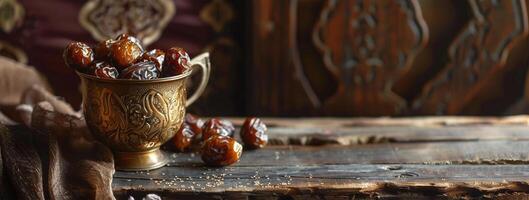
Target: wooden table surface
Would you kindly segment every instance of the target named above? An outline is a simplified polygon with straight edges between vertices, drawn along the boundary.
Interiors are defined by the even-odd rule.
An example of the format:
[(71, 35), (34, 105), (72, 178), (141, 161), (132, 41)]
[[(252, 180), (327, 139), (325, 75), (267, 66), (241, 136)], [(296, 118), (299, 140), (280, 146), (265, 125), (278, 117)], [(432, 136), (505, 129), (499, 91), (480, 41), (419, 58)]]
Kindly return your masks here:
[[(118, 199), (132, 195), (139, 199), (149, 193), (155, 193), (166, 199), (321, 199), (396, 198), (476, 198), (485, 197), (502, 199), (529, 198), (529, 116), (514, 116), (502, 118), (445, 117), (409, 118), (392, 119), (388, 118), (365, 119), (361, 118), (349, 119), (314, 118), (308, 119), (279, 119), (275, 118), (263, 119), (269, 126), (270, 143), (266, 148), (252, 151), (244, 151), (240, 162), (234, 165), (222, 168), (210, 168), (203, 166), (198, 153), (170, 153), (171, 161), (169, 165), (160, 169), (146, 172), (116, 172), (113, 181), (113, 189)], [(229, 119), (241, 125), (242, 119)]]

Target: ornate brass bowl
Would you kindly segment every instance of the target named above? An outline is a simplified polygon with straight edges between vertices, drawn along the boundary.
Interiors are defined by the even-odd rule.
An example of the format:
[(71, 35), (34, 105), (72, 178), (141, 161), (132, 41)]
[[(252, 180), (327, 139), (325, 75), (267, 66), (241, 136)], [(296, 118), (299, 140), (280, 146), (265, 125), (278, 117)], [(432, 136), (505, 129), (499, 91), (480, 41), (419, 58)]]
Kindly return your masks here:
[(98, 78), (94, 76), (78, 73), (82, 82), (83, 110), (87, 125), (96, 138), (113, 150), (116, 169), (130, 171), (155, 169), (164, 166), (168, 161), (164, 153), (159, 150), (160, 146), (171, 138), (181, 126), (185, 113), (185, 108), (196, 100), (204, 90), (209, 78), (210, 68), (208, 53), (204, 53), (191, 61), (192, 66), (200, 66), (203, 72), (201, 82), (195, 93), (186, 101), (186, 80), (192, 73), (191, 69), (179, 76), (149, 80), (125, 80), (119, 79), (111, 80)]

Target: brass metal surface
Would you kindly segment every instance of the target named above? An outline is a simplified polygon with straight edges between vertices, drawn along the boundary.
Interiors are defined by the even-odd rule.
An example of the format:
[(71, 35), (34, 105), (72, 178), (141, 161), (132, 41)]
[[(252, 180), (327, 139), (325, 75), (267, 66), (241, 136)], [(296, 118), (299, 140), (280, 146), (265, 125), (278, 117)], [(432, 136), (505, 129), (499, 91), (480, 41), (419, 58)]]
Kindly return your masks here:
[[(148, 170), (161, 167), (168, 162), (158, 148), (170, 139), (179, 129), (184, 119), (186, 104), (186, 80), (191, 74), (191, 69), (182, 74), (177, 76), (152, 80), (144, 80), (100, 79), (94, 76), (78, 73), (82, 82), (83, 110), (87, 125), (95, 137), (113, 150), (116, 169), (125, 170)], [(200, 66), (203, 70), (201, 82), (198, 89), (189, 100), (188, 104), (195, 100), (203, 90), (209, 77), (209, 58), (207, 52), (192, 60), (193, 66)]]
[(164, 152), (157, 148), (149, 151), (135, 152), (114, 152), (115, 157), (114, 161), (117, 170), (128, 171), (149, 170), (158, 168), (162, 167), (168, 163), (168, 160)]

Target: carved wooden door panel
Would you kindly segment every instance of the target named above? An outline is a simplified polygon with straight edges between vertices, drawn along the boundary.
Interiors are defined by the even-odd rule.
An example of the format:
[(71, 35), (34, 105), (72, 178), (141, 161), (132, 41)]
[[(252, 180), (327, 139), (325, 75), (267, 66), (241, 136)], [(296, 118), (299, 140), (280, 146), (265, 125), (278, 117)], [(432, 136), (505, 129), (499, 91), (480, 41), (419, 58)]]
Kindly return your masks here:
[[(438, 7), (430, 7), (425, 11), (420, 3), (432, 4), (426, 0), (324, 0), (292, 0), (278, 1), (256, 0), (251, 3), (250, 57), (247, 81), (247, 107), (250, 114), (289, 116), (315, 115), (352, 116), (367, 116), (396, 115), (488, 113), (487, 108), (480, 108), (492, 103), (502, 95), (502, 87), (519, 88), (520, 83), (505, 83), (513, 74), (527, 71), (518, 46), (522, 45), (521, 40), (527, 37), (527, 9), (525, 0), (487, 0), (445, 1), (465, 7), (456, 9), (445, 7), (446, 13), (455, 12), (469, 13), (457, 16), (469, 16), (458, 20), (465, 26), (446, 26), (462, 28), (451, 30), (457, 34), (446, 40), (452, 45), (440, 51), (447, 52), (447, 58), (430, 53), (420, 54), (428, 42), (437, 43), (429, 40), (429, 25), (437, 26), (441, 18), (427, 13)], [(419, 67), (428, 79), (421, 81), (404, 79), (408, 78), (419, 79), (415, 65), (416, 60), (429, 60), (421, 63), (437, 63), (431, 67), (425, 66)], [(396, 93), (393, 87), (397, 81), (406, 83), (407, 90), (416, 92), (408, 94)], [(503, 94), (511, 95), (521, 93), (509, 91)], [(422, 13), (429, 14), (427, 21)], [(414, 86), (408, 83), (421, 83)]]
[(433, 80), (426, 85), (420, 97), (416, 99), (413, 106), (417, 113), (422, 114), (458, 114), (467, 106), (472, 103), (477, 103), (480, 93), (487, 92), (491, 92), (484, 85), (491, 81), (494, 76), (500, 74), (505, 65), (510, 49), (521, 39), (527, 35), (528, 28), (527, 23), (527, 15), (525, 1), (521, 0), (505, 0), (501, 1), (489, 0), (469, 0), (472, 11), (473, 17), (464, 29), (454, 40), (449, 49), (450, 62), (445, 67), (443, 71)]
[(348, 1), (350, 0), (306, 1), (289, 0), (285, 1), (271, 1), (259, 0), (254, 2), (252, 42), (252, 68), (249, 81), (251, 85), (249, 108), (251, 113), (278, 115), (318, 115), (322, 114), (339, 115), (386, 115), (399, 113), (406, 109), (406, 102), (391, 91), (391, 86), (409, 67), (414, 58), (424, 45), (428, 37), (428, 31), (421, 14), (420, 7), (416, 0), (376, 1), (370, 0)]
[(408, 69), (417, 54), (425, 44), (429, 35), (417, 1), (413, 0), (376, 1), (367, 0), (355, 1), (333, 0), (327, 2), (321, 13), (320, 19), (314, 30), (314, 43), (321, 52), (325, 66), (338, 80), (338, 90), (332, 97), (325, 102), (324, 111), (336, 115), (374, 115), (397, 114), (403, 112), (406, 108), (406, 101), (391, 91), (392, 84)]
[(298, 0), (275, 1), (261, 0), (256, 0), (252, 2), (252, 7), (257, 8), (252, 10), (251, 14), (253, 24), (250, 37), (252, 42), (251, 47), (251, 60), (248, 72), (247, 81), (249, 84), (247, 92), (248, 111), (252, 114), (284, 115), (282, 116), (305, 114), (314, 114), (317, 112), (316, 108), (320, 107), (320, 101), (303, 70), (297, 39), (298, 9)]

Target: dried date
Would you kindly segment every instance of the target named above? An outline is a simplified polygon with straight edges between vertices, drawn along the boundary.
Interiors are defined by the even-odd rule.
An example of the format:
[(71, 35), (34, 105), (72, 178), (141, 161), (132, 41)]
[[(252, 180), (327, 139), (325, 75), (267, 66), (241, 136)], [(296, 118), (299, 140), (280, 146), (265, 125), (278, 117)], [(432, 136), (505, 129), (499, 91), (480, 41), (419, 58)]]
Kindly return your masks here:
[(159, 78), (159, 73), (154, 63), (149, 61), (150, 62), (139, 62), (134, 64), (129, 67), (125, 68), (121, 73), (119, 77), (119, 78), (124, 79), (148, 80)]
[(234, 128), (232, 123), (226, 120), (220, 120), (216, 118), (212, 118), (205, 122), (203, 127), (202, 128), (202, 140), (206, 140), (210, 137), (215, 135), (219, 135), (233, 137), (234, 132), (235, 128)]
[(140, 61), (151, 61), (155, 63), (157, 68), (161, 73), (162, 71), (163, 63), (165, 58), (165, 54), (162, 50), (156, 49), (154, 49), (150, 51), (144, 53), (140, 59)]
[(245, 120), (245, 121), (241, 129), (240, 135), (245, 147), (252, 149), (262, 148), (263, 147), (267, 144), (268, 140), (267, 129), (266, 125), (258, 118), (254, 117), (250, 117)]
[[(84, 43), (78, 42), (69, 44), (63, 53), (63, 58), (68, 66), (78, 71), (96, 76), (100, 78), (111, 79), (117, 78), (124, 79), (128, 79), (147, 80), (178, 75), (183, 73), (190, 68), (190, 58), (186, 51), (182, 48), (175, 47), (169, 49), (167, 53), (159, 49), (155, 49), (145, 52), (143, 48), (140, 40), (127, 34), (121, 34), (114, 39), (109, 39), (101, 42), (93, 49)], [(192, 126), (196, 133), (201, 127)]]
[(103, 61), (107, 61), (110, 59), (111, 55), (111, 48), (112, 44), (116, 42), (115, 40), (109, 39), (99, 43), (94, 50), (95, 52), (95, 56), (96, 60)]
[(180, 129), (177, 131), (172, 140), (175, 147), (178, 151), (183, 152), (187, 151), (190, 147), (194, 140), (197, 136), (198, 135), (197, 133), (193, 131), (192, 127), (188, 124), (187, 123), (183, 123)]
[(189, 63), (190, 65), (190, 58), (187, 52), (182, 48), (177, 47), (173, 47), (166, 51), (163, 70), (164, 70), (162, 74), (163, 74), (164, 77), (168, 77), (178, 75), (183, 73), (190, 68)]
[(68, 45), (63, 53), (63, 58), (66, 64), (66, 65), (79, 71), (85, 73), (89, 70), (90, 66), (94, 60), (94, 54), (92, 49), (87, 45), (83, 43), (79, 42), (75, 42)]
[(189, 125), (193, 132), (197, 134), (198, 136), (201, 132), (202, 134), (202, 126), (204, 125), (204, 121), (196, 116), (192, 114), (188, 113), (186, 113), (184, 121), (184, 123)]
[(201, 157), (205, 164), (211, 166), (225, 166), (233, 164), (239, 161), (240, 157), (242, 153), (242, 146), (234, 139), (230, 137), (226, 136), (218, 135), (214, 135), (204, 142), (201, 151)]
[(106, 62), (101, 61), (93, 64), (91, 68), (92, 72), (93, 75), (99, 78), (106, 79), (114, 79), (118, 78), (119, 74), (118, 70), (114, 67), (110, 65), (110, 64)]
[(129, 36), (125, 37), (120, 36), (116, 42), (112, 43), (110, 50), (111, 57), (119, 70), (122, 70), (127, 67), (133, 64), (143, 53), (143, 49), (139, 41), (133, 37)]
[(220, 120), (220, 122), (221, 126), (229, 132), (229, 136), (232, 137), (233, 137), (233, 136), (235, 132), (235, 128), (232, 122), (231, 122), (227, 120)]

